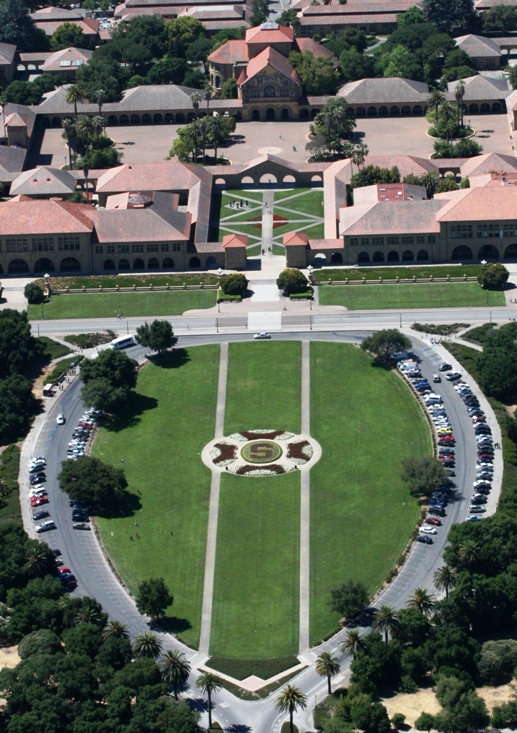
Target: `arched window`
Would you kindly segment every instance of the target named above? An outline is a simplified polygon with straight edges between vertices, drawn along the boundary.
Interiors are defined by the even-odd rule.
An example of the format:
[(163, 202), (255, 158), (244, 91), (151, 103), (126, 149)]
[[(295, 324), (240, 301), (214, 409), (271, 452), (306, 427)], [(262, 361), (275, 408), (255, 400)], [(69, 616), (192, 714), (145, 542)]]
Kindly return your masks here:
[(81, 266), (79, 262), (76, 258), (72, 257), (66, 257), (61, 261), (60, 266), (60, 273), (71, 272), (81, 272)]
[(104, 263), (104, 270), (107, 271), (112, 271), (116, 269), (115, 264), (113, 260), (106, 260)]
[(370, 260), (370, 258), (368, 252), (362, 252), (358, 254), (357, 263), (360, 264), (369, 264)]
[(395, 262), (399, 262), (399, 256), (398, 252), (394, 251), (390, 251), (387, 257), (387, 261), (391, 263)]
[(517, 243), (512, 243), (505, 249), (504, 256), (505, 259), (516, 259), (517, 257)]
[(41, 273), (54, 273), (56, 269), (53, 261), (48, 258), (40, 258), (35, 262), (34, 269), (34, 274)]
[(331, 264), (342, 264), (343, 262), (343, 257), (341, 253), (337, 252), (336, 252), (332, 254), (331, 259)]
[(144, 270), (145, 268), (145, 264), (143, 260), (144, 259), (138, 258), (134, 260), (133, 265), (133, 269), (136, 270)]
[(199, 258), (197, 257), (191, 257), (189, 261), (189, 267), (192, 268), (197, 268), (201, 267), (201, 263)]
[(264, 97), (274, 97), (276, 96), (276, 92), (275, 87), (271, 85), (267, 85), (264, 89)]
[(148, 269), (159, 269), (160, 267), (158, 259), (154, 258), (150, 258), (148, 261)]
[(121, 259), (119, 262), (118, 267), (119, 271), (126, 271), (130, 270), (130, 264), (128, 260), (126, 259)]
[(164, 269), (173, 269), (174, 267), (174, 262), (172, 258), (168, 257), (164, 259), (162, 264), (163, 268)]
[(429, 261), (429, 255), (427, 251), (425, 250), (419, 250), (417, 254), (417, 261), (421, 262), (425, 261)]
[(483, 246), (479, 250), (478, 255), (478, 259), (482, 260), (485, 259), (499, 259), (499, 251), (494, 245), (488, 244)]
[(9, 263), (8, 268), (8, 274), (29, 274), (29, 266), (24, 260), (20, 259), (14, 259)]
[(372, 258), (372, 262), (376, 263), (380, 263), (385, 261), (384, 253), (379, 251), (378, 251), (373, 254)]
[(408, 250), (406, 251), (404, 251), (402, 257), (402, 261), (406, 261), (404, 262), (410, 261), (414, 261), (414, 254), (412, 251)]
[(468, 260), (474, 259), (473, 258), (472, 250), (467, 245), (461, 245), (454, 248), (451, 254), (451, 260), (455, 261)]

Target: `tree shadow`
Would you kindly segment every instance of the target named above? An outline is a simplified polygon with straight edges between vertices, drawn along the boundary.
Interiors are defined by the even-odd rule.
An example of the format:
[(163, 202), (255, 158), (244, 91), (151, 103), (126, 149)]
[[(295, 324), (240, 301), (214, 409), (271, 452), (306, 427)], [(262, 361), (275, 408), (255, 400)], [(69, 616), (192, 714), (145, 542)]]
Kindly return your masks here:
[(119, 432), (129, 427), (132, 427), (138, 424), (143, 413), (157, 407), (159, 403), (155, 398), (143, 395), (136, 392), (131, 392), (130, 397), (120, 412), (113, 414), (104, 420), (102, 426), (109, 432)]
[(251, 733), (251, 727), (245, 724), (233, 724), (228, 727), (227, 727), (223, 729), (229, 733)]
[(201, 697), (194, 697), (196, 698), (191, 697), (186, 699), (186, 701), (192, 711), (201, 713), (203, 712), (207, 712), (208, 706), (207, 700)]
[(97, 516), (104, 518), (117, 518), (130, 516), (131, 517), (135, 515), (141, 508), (140, 497), (125, 490), (121, 497), (114, 501), (102, 507), (98, 508), (96, 512)]
[(180, 348), (169, 351), (163, 352), (159, 354), (148, 356), (149, 360), (155, 365), (164, 369), (175, 369), (180, 368), (190, 361), (190, 357), (187, 350), (183, 348)]
[(174, 616), (169, 616), (160, 618), (160, 626), (165, 630), (169, 632), (174, 634), (178, 634), (186, 631), (192, 628), (191, 622), (187, 619)]

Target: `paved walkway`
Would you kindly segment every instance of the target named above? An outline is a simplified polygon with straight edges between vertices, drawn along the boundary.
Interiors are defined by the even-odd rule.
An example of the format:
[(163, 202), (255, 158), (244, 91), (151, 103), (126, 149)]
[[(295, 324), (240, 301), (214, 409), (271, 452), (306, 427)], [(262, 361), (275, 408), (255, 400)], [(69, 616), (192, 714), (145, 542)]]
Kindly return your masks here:
[[(220, 471), (212, 471), (206, 554), (201, 626), (199, 651), (209, 653), (214, 580), (215, 568), (220, 482)], [(224, 426), (228, 365), (228, 342), (223, 342), (220, 348), (220, 358), (215, 433), (216, 438), (222, 437), (224, 433)]]
[(265, 250), (266, 257), (272, 256), (273, 230), (273, 217), (274, 195), (274, 190), (265, 190), (263, 196), (262, 230), (262, 250)]
[[(301, 470), (300, 533), (300, 567), (299, 652), (302, 653), (309, 649), (310, 607), (310, 470)], [(310, 341), (302, 341), (302, 348), (301, 410), (301, 428), (303, 434), (310, 435)]]

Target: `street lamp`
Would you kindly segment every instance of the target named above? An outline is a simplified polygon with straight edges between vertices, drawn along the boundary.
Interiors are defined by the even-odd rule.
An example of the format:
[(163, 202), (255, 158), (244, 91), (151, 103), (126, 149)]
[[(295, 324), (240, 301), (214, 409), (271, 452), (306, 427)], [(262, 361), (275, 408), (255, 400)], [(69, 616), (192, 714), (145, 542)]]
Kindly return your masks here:
[[(46, 288), (46, 297), (48, 298), (50, 295), (50, 284), (49, 286), (50, 275), (47, 273), (45, 273), (44, 276)], [(44, 319), (44, 301), (42, 301), (42, 319)]]
[[(220, 288), (220, 281), (223, 274), (223, 271), (221, 267), (219, 267), (216, 272), (216, 274), (218, 278), (218, 291)], [(220, 302), (218, 297), (217, 299), (217, 303), (218, 313), (220, 313)]]

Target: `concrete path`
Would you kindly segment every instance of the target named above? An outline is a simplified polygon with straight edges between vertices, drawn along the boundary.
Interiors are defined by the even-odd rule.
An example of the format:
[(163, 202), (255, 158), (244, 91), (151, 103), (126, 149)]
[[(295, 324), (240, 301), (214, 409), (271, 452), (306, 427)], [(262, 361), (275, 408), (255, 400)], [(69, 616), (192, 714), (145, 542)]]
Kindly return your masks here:
[(266, 251), (266, 256), (272, 256), (272, 252), (268, 251), (272, 249), (273, 235), (273, 216), (274, 194), (274, 190), (265, 190), (263, 196), (263, 204), (264, 202), (262, 218), (262, 249)]
[[(209, 513), (205, 567), (201, 626), (199, 651), (208, 654), (210, 641), (213, 594), (215, 567), (220, 483), (220, 471), (212, 471)], [(215, 438), (223, 437), (224, 432), (224, 426), (228, 365), (228, 353), (229, 349), (228, 342), (221, 343), (217, 404), (216, 413)]]
[[(301, 470), (300, 533), (300, 571), (299, 646), (299, 652), (302, 653), (309, 649), (310, 603), (310, 470)], [(302, 434), (310, 435), (310, 341), (302, 341), (301, 414), (301, 424)]]

